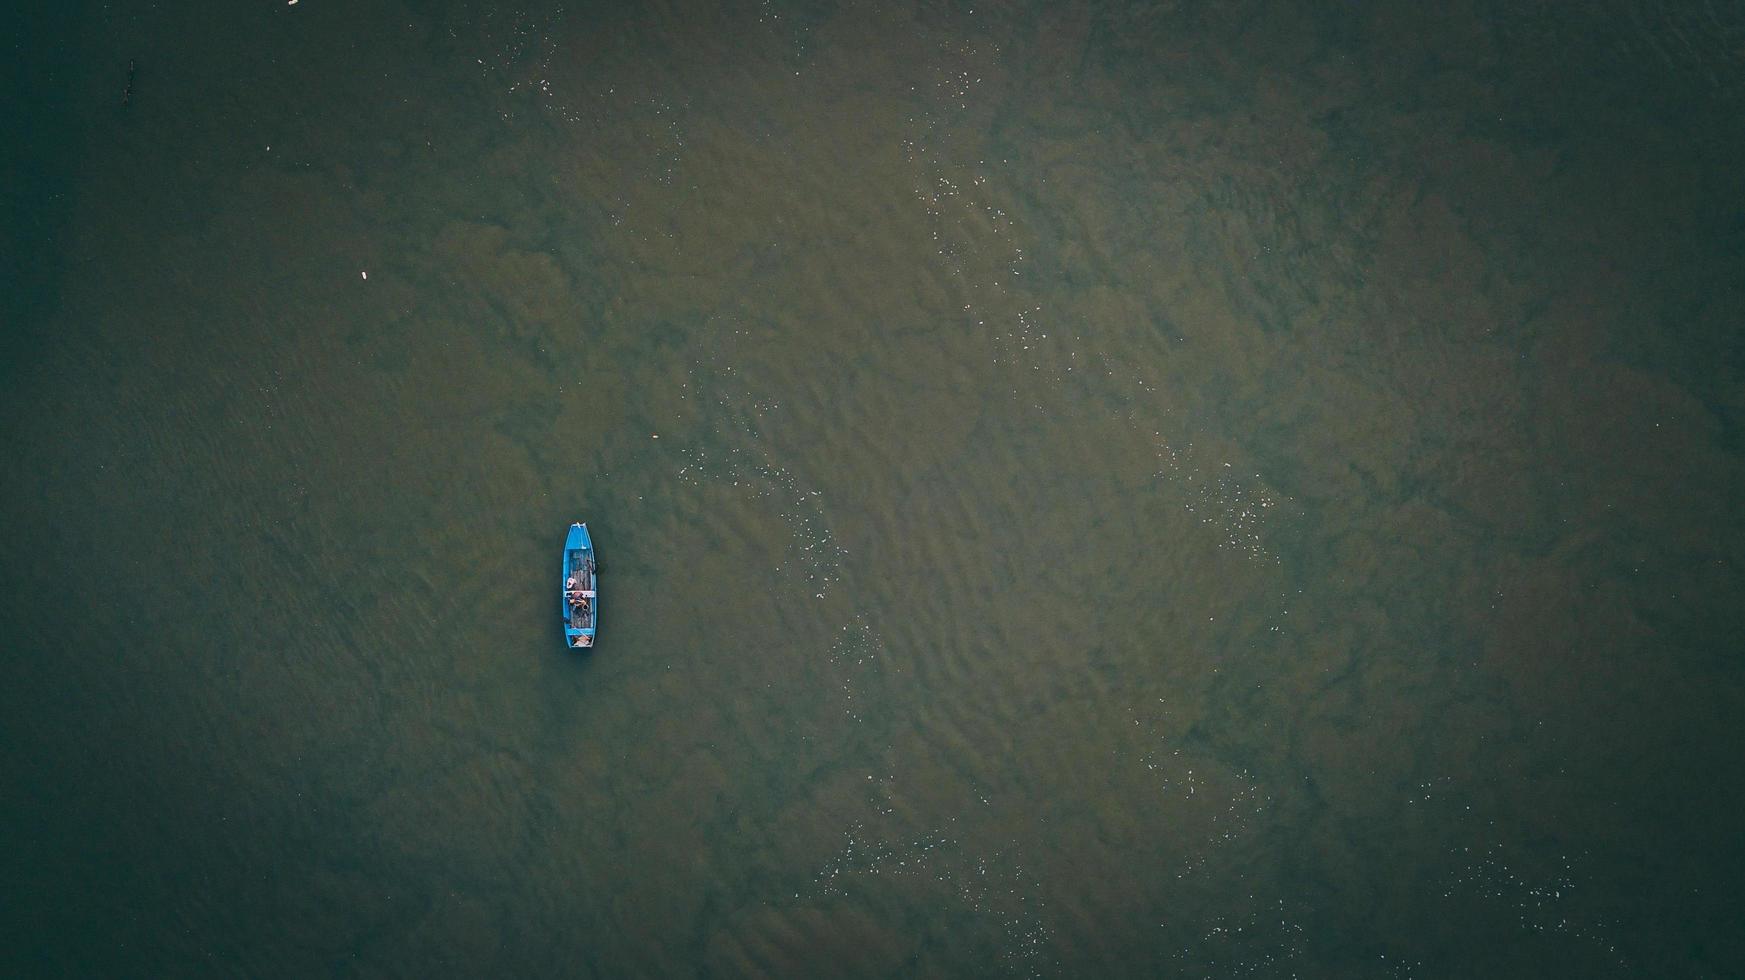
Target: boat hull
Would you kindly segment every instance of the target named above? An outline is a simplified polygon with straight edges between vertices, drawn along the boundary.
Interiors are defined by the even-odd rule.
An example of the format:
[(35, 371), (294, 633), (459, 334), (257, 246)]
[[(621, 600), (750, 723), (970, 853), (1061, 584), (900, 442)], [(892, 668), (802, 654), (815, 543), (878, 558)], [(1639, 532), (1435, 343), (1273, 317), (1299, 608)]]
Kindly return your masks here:
[(598, 630), (599, 602), (596, 563), (591, 537), (585, 524), (578, 522), (571, 525), (565, 541), (560, 582), (560, 611), (564, 627), (565, 645), (571, 649), (587, 649), (594, 645)]

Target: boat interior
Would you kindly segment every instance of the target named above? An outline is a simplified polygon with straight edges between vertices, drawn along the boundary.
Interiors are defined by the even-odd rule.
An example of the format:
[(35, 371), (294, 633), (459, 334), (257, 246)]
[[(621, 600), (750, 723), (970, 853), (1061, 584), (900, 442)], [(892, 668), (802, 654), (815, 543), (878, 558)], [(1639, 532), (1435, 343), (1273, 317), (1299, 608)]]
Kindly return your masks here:
[[(575, 629), (585, 629), (594, 626), (595, 609), (592, 597), (596, 587), (595, 564), (592, 558), (585, 557), (583, 553), (576, 552), (569, 563), (570, 575), (578, 579), (578, 588), (590, 594), (590, 601), (586, 607), (574, 604), (569, 605), (568, 625)], [(576, 638), (572, 638), (573, 645), (592, 645), (582, 643)]]

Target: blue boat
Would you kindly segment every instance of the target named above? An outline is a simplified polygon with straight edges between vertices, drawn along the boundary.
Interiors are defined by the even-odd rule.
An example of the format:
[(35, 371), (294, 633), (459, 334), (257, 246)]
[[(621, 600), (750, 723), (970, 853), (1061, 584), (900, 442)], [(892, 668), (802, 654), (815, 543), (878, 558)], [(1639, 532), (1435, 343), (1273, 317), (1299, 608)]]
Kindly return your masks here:
[(598, 620), (598, 605), (596, 563), (591, 539), (585, 524), (577, 522), (570, 526), (563, 553), (561, 608), (565, 631), (566, 646), (573, 648), (591, 648), (594, 644)]

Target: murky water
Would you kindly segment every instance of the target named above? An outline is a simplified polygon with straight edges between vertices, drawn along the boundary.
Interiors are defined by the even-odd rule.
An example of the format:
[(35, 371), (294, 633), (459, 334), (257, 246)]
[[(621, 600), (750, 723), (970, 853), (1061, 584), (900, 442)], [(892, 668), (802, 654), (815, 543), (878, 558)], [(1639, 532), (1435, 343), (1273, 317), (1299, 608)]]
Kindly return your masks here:
[[(1721, 976), (1745, 968), (1738, 918), (1742, 595), (1745, 264), (1745, 8), (1733, 1), (1585, 5), (955, 4), (353, 5), (98, 5), (33, 29), (8, 232), (21, 268), (4, 308), (0, 737), (5, 965), (30, 975)], [(601, 552), (602, 640), (591, 656), (563, 650), (555, 610), (562, 534), (583, 518)]]

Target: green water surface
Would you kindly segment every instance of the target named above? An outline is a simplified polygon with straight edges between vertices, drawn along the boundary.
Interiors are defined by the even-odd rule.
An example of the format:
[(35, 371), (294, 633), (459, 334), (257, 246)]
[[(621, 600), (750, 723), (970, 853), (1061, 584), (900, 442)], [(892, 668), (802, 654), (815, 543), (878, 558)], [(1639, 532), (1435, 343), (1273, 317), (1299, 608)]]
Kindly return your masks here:
[[(665, 3), (123, 2), (20, 18), (8, 106), (6, 277), (0, 304), (0, 973), (37, 976), (1726, 977), (1745, 971), (1740, 921), (1745, 491), (1745, 7), (1736, 0), (1592, 3)], [(558, 554), (569, 521), (587, 520), (601, 557), (601, 643), (580, 657), (560, 644)]]

